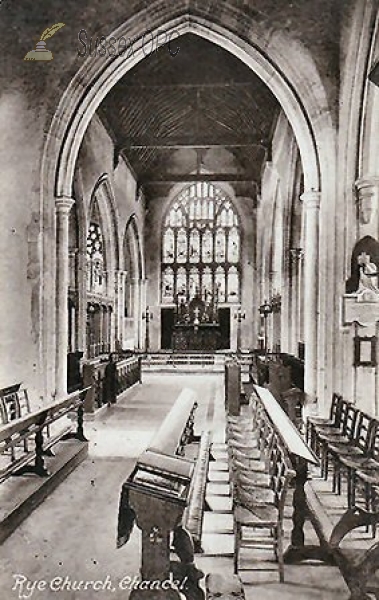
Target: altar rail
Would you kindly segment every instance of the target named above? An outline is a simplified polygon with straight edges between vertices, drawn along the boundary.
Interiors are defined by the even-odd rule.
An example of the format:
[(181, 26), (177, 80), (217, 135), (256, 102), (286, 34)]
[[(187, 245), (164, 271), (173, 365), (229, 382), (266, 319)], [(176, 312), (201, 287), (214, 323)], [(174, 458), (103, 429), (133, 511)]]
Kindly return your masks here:
[[(0, 483), (12, 475), (23, 475), (29, 473), (33, 473), (45, 478), (49, 473), (45, 465), (45, 456), (51, 454), (51, 447), (60, 441), (74, 438), (80, 441), (86, 441), (83, 430), (83, 401), (84, 395), (88, 388), (86, 388), (69, 395), (62, 400), (56, 401), (0, 427), (0, 450), (2, 457), (2, 463), (0, 471)], [(71, 425), (64, 427), (54, 435), (50, 435), (50, 426), (73, 410), (77, 410), (77, 428), (74, 432)], [(34, 436), (35, 449), (30, 451), (28, 442)]]

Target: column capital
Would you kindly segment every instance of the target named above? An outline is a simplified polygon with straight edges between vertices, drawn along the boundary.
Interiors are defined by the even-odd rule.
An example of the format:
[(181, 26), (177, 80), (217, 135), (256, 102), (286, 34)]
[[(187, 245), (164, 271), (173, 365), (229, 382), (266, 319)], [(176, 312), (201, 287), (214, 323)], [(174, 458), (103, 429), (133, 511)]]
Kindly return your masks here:
[(316, 209), (316, 210), (320, 208), (321, 194), (319, 191), (311, 190), (307, 191), (305, 191), (301, 196), (300, 198), (303, 203), (306, 210), (311, 209)]
[(55, 202), (56, 211), (61, 214), (68, 214), (75, 202), (71, 197), (66, 196), (62, 196), (62, 197), (57, 198)]
[[(356, 180), (355, 185), (358, 209), (358, 215), (360, 226), (370, 226), (369, 232), (366, 228), (364, 233), (369, 233), (375, 236), (376, 228), (375, 224), (377, 221), (376, 216), (378, 209), (379, 185), (379, 176), (366, 176)], [(372, 225), (374, 227), (374, 231), (371, 230)]]
[(365, 176), (360, 178), (355, 181), (355, 187), (358, 193), (359, 194), (372, 193), (375, 188), (379, 188), (379, 176), (371, 175)]

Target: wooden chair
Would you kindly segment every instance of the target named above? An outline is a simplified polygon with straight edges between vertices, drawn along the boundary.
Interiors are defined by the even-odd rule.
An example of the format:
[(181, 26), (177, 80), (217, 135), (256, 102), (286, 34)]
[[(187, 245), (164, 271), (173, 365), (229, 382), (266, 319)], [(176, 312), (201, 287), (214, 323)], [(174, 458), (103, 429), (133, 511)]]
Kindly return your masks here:
[(337, 444), (343, 440), (350, 440), (354, 437), (357, 414), (357, 409), (350, 403), (346, 401), (342, 401), (338, 420), (339, 422), (339, 428), (325, 428), (321, 431), (316, 429), (317, 443), (320, 450), (321, 468), (322, 475), (327, 479), (329, 472), (329, 461), (328, 444)]
[[(245, 492), (241, 493), (237, 492), (235, 496), (235, 502), (233, 514), (234, 518), (234, 573), (238, 574), (240, 552), (242, 547), (257, 547), (257, 542), (252, 535), (252, 531), (268, 530), (270, 536), (264, 541), (259, 536), (259, 546), (266, 545), (272, 545), (278, 565), (280, 582), (284, 582), (283, 543), (283, 524), (285, 500), (289, 485), (295, 474), (287, 454), (276, 434), (270, 452), (271, 474), (270, 480), (271, 501), (262, 502), (256, 493), (249, 494)], [(245, 530), (251, 530), (248, 538), (244, 537)]]
[(371, 447), (374, 441), (377, 425), (374, 419), (359, 410), (357, 418), (356, 432), (353, 441), (350, 443), (345, 441), (341, 444), (328, 444), (328, 451), (332, 458), (334, 469), (334, 479), (337, 479), (337, 488), (341, 490), (341, 474), (346, 471), (347, 479), (347, 487), (348, 505), (350, 509), (355, 504), (355, 488), (353, 476), (354, 471), (365, 465), (371, 453)]
[(325, 418), (320, 416), (308, 416), (306, 430), (306, 442), (311, 445), (312, 449), (317, 453), (317, 432), (326, 432), (332, 430), (338, 430), (340, 426), (341, 416), (341, 408), (343, 400), (342, 396), (334, 393), (332, 399), (329, 418)]

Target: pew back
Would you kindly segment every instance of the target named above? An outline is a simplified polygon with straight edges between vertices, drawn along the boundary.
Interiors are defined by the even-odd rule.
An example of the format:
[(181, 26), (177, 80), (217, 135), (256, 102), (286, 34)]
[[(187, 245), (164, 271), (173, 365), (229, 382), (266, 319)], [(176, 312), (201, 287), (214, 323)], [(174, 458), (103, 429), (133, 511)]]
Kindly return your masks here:
[(30, 406), (27, 391), (26, 389), (21, 388), (21, 383), (18, 383), (0, 390), (0, 418), (2, 424), (6, 424), (25, 415), (30, 412)]
[(194, 413), (197, 406), (195, 393), (189, 388), (182, 390), (175, 403), (165, 418), (150, 444), (148, 450), (159, 453), (173, 455), (181, 453), (184, 445), (191, 436), (191, 429), (193, 431)]

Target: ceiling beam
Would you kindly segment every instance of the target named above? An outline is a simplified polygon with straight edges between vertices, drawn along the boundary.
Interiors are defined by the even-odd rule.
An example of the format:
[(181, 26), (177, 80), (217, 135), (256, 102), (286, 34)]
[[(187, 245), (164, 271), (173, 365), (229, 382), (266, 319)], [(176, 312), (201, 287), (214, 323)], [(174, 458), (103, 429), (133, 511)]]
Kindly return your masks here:
[(184, 82), (180, 83), (165, 83), (163, 79), (160, 83), (129, 84), (123, 80), (118, 83), (119, 89), (149, 89), (157, 89), (161, 88), (168, 89), (168, 88), (175, 89), (199, 89), (197, 90), (205, 89), (207, 90), (217, 88), (230, 88), (228, 89), (254, 87), (254, 91), (256, 91), (256, 82), (251, 81), (241, 82), (217, 82), (213, 83), (209, 82), (195, 83)]
[(199, 149), (207, 149), (221, 147), (231, 148), (240, 147), (254, 147), (261, 148), (265, 150), (269, 149), (269, 143), (258, 136), (251, 135), (247, 135), (240, 138), (236, 138), (227, 140), (203, 139), (199, 139), (196, 135), (196, 139), (176, 138), (171, 140), (168, 138), (159, 138), (152, 136), (141, 136), (119, 141), (118, 146), (119, 150), (138, 149), (152, 148), (157, 149), (184, 149), (188, 148)]
[(177, 175), (169, 174), (158, 178), (155, 176), (141, 178), (141, 185), (163, 185), (169, 183), (208, 181), (212, 182), (249, 183), (256, 184), (255, 178), (251, 177), (249, 178), (246, 174), (224, 173), (201, 173), (199, 174), (181, 174)]

